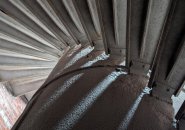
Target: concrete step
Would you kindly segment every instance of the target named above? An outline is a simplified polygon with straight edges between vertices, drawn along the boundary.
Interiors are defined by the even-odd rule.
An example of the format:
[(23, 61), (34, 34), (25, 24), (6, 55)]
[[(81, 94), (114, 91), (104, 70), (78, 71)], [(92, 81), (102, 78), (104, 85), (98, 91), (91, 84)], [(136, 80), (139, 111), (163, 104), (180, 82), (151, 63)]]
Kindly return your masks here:
[(14, 55), (15, 56), (11, 55), (13, 56), (7, 55), (1, 55), (0, 53), (0, 65), (5, 65), (10, 66), (8, 65), (13, 66), (11, 65), (17, 66), (21, 66), (23, 65), (29, 67), (29, 66), (42, 67), (49, 67), (53, 66), (58, 62), (54, 61), (49, 61), (42, 59), (42, 60), (38, 58), (33, 57), (29, 57), (29, 59), (27, 55), (27, 57), (22, 57)]
[[(96, 8), (91, 8), (89, 7), (93, 7), (89, 4), (90, 2), (82, 0), (76, 0), (78, 1), (73, 1), (73, 4), (76, 10), (80, 20), (85, 32), (87, 37), (90, 44), (91, 45), (96, 47), (96, 44), (100, 44), (104, 45), (103, 44), (102, 42), (99, 41), (102, 41), (101, 34), (97, 32), (95, 27), (94, 24), (93, 17), (92, 19), (93, 13)], [(92, 5), (94, 3), (90, 4)]]
[(8, 0), (15, 6), (28, 17), (33, 21), (40, 27), (49, 34), (55, 38), (56, 38), (54, 34), (39, 20), (25, 5), (19, 0)]
[[(35, 0), (31, 1), (27, 0), (21, 0), (21, 1), (35, 16), (44, 24), (48, 27), (48, 28), (57, 38), (58, 39), (63, 43), (63, 48), (64, 48), (68, 45), (73, 46), (75, 44), (73, 39), (65, 34), (63, 30), (60, 29), (50, 17), (46, 11), (45, 13), (45, 11), (41, 5)], [(32, 6), (33, 5), (35, 6)]]
[(20, 78), (11, 80), (9, 81), (2, 82), (2, 83), (8, 90), (9, 91), (13, 94), (12, 95), (16, 96), (20, 96), (25, 94), (26, 93), (36, 90), (41, 87), (41, 86), (44, 82), (48, 75), (46, 74), (41, 74), (43, 75), (39, 74), (41, 75), (34, 75)]
[(70, 16), (76, 27), (80, 33), (85, 33), (81, 22), (80, 23), (80, 19), (74, 6), (73, 2), (70, 0), (62, 0), (62, 2), (64, 5), (67, 11)]
[(30, 101), (33, 96), (36, 92), (38, 90), (34, 90), (34, 91), (29, 92), (25, 94), (26, 99), (29, 101)]
[(80, 44), (81, 39), (82, 41), (81, 37), (84, 37), (84, 33), (81, 33), (78, 29), (70, 16), (70, 14), (69, 14), (67, 9), (64, 4), (64, 2), (58, 0), (54, 1), (47, 1), (49, 2), (45, 1), (46, 4), (47, 2), (48, 6), (50, 6), (54, 12), (56, 12), (58, 18), (60, 22), (64, 25), (66, 29), (69, 33), (69, 34), (73, 39), (76, 44)]
[[(40, 42), (47, 43), (48, 45), (52, 45), (61, 50), (61, 46), (62, 48), (60, 41), (59, 41), (48, 33), (37, 24), (23, 12), (12, 3), (9, 1), (2, 1), (2, 3), (0, 7), (3, 12), (6, 12), (6, 15), (5, 13), (1, 13), (2, 18), (8, 23), (13, 24), (14, 27), (20, 29), (29, 35), (35, 38), (37, 39), (35, 40), (40, 40)], [(6, 10), (9, 9), (10, 7), (10, 10)]]
[(52, 70), (52, 68), (40, 68), (42, 67), (38, 68), (22, 69), (11, 70), (13, 69), (9, 70), (1, 70), (0, 68), (0, 81), (7, 81), (23, 77), (26, 77), (32, 75), (36, 75), (45, 74), (49, 75)]
[(56, 13), (47, 0), (37, 0), (37, 1), (44, 10), (55, 23), (62, 31), (64, 31), (65, 34), (70, 37), (70, 35), (63, 23), (61, 22), (58, 16), (58, 13)]
[(42, 51), (44, 51), (51, 54), (55, 56), (58, 56), (58, 52), (54, 49), (48, 46), (47, 46), (40, 42), (34, 39), (28, 35), (16, 29), (1, 21), (0, 22), (0, 29), (1, 27), (0, 33), (7, 35), (10, 37), (12, 37), (20, 41), (36, 48)]
[(22, 54), (24, 54), (40, 58), (51, 60), (58, 61), (59, 57), (51, 55), (47, 53), (41, 52), (37, 50), (21, 45), (5, 40), (0, 38), (1, 43), (0, 46), (1, 49), (10, 51)]

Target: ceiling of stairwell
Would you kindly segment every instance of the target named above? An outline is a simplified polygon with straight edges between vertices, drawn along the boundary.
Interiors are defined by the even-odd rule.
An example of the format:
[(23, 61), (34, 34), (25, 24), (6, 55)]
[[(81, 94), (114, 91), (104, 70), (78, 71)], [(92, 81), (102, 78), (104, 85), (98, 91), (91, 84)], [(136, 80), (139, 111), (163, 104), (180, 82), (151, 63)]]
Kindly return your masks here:
[(36, 91), (43, 83), (58, 61), (60, 57), (64, 55), (67, 51), (73, 49), (77, 46), (86, 46), (90, 45), (99, 50), (104, 50), (106, 54), (110, 54), (110, 56), (118, 58), (125, 58), (127, 67), (129, 67), (131, 73), (142, 75), (146, 75), (150, 68), (152, 71), (152, 80), (148, 85), (155, 86), (153, 95), (159, 97), (168, 102), (172, 95), (178, 93), (184, 81), (185, 71), (185, 45), (184, 41), (185, 15), (185, 1), (181, 0), (169, 1), (171, 0), (109, 0), (0, 0), (0, 82), (15, 96), (20, 96), (24, 95), (29, 100)]

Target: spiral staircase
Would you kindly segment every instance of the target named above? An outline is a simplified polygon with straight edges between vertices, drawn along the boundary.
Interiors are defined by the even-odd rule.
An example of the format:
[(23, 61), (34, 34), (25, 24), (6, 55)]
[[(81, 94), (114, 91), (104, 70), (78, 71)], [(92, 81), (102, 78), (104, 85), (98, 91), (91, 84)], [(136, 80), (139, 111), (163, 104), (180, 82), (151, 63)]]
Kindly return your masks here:
[(94, 47), (94, 50), (102, 50), (115, 59), (124, 59), (130, 72), (134, 74), (144, 76), (151, 72), (151, 76), (148, 86), (153, 88), (152, 95), (161, 100), (170, 103), (172, 95), (177, 95), (183, 88), (183, 84), (185, 80), (185, 1), (181, 0), (0, 0), (0, 82), (15, 96), (24, 96), (29, 100), (45, 81), (57, 63), (65, 54), (79, 46), (82, 48), (88, 46)]

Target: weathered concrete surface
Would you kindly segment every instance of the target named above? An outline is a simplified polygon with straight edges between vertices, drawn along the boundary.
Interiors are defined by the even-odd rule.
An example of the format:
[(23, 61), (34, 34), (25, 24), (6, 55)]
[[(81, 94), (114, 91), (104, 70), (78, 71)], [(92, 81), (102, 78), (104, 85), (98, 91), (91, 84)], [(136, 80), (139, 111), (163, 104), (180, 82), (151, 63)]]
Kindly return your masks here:
[[(76, 80), (67, 84), (72, 86), (64, 87), (64, 82), (69, 81), (70, 77), (74, 77), (77, 73), (65, 77), (65, 78), (57, 80), (58, 83), (53, 83), (47, 87), (25, 118), (22, 123), (19, 129), (21, 130), (25, 129), (29, 130), (33, 129), (36, 130), (59, 129), (90, 130), (113, 130), (118, 128), (130, 110), (138, 96), (140, 95), (141, 91), (146, 84), (145, 80), (141, 77), (137, 77), (133, 75), (123, 75), (119, 77), (108, 86), (106, 90), (99, 95), (96, 95), (96, 92), (88, 98), (85, 97), (92, 92), (105, 77), (113, 71), (101, 68), (100, 69), (86, 70), (86, 72)], [(158, 130), (156, 129), (165, 130), (169, 130), (170, 127), (172, 127), (172, 120), (173, 114), (171, 105), (167, 104), (156, 99), (148, 96), (144, 96), (143, 100), (140, 105), (136, 113), (131, 120), (128, 126), (128, 130)], [(96, 99), (91, 102), (91, 98)], [(90, 101), (86, 101), (87, 98)]]
[[(74, 71), (56, 80), (47, 86), (33, 105), (31, 109), (22, 115), (25, 115), (20, 124), (17, 125), (17, 129), (15, 124), (14, 130), (46, 130), (50, 129), (57, 130), (61, 129), (66, 130), (70, 129), (77, 130), (114, 130), (118, 129), (123, 130), (127, 128), (130, 130), (141, 130), (139, 128), (143, 128), (143, 130), (149, 130), (155, 128), (163, 130), (169, 130), (172, 125), (172, 120), (173, 114), (171, 105), (161, 102), (156, 99), (142, 94), (142, 90), (146, 85), (148, 79), (144, 77), (130, 74), (121, 73), (113, 67), (108, 67), (92, 68), (93, 66), (102, 65), (114, 65), (119, 64), (120, 61), (114, 60), (107, 56), (103, 56), (101, 51), (91, 51), (88, 47), (76, 52), (67, 60), (65, 59), (59, 61), (63, 64), (58, 64), (52, 73), (54, 75), (48, 78), (49, 81), (54, 77), (57, 71), (63, 74), (72, 71)], [(91, 68), (78, 71), (78, 68), (89, 67)], [(157, 106), (157, 109), (153, 109), (152, 104)], [(139, 123), (145, 120), (147, 120), (147, 123)], [(163, 122), (162, 126), (160, 120), (164, 121)], [(125, 123), (123, 129), (121, 126)], [(152, 113), (149, 117), (148, 113)], [(68, 63), (62, 62), (63, 60)], [(98, 59), (97, 57), (101, 55)], [(78, 60), (73, 60), (73, 58)], [(144, 111), (143, 109), (148, 109)]]
[(185, 116), (179, 123), (179, 130), (184, 130), (185, 126)]
[[(126, 54), (127, 60), (127, 66), (130, 67), (131, 73), (142, 75), (146, 75), (151, 67), (152, 62), (159, 68), (155, 68), (157, 73), (156, 77), (157, 87), (153, 86), (153, 96), (170, 102), (172, 94), (177, 90), (184, 78), (184, 52), (185, 48), (184, 35), (184, 6), (183, 1), (147, 0), (131, 0), (127, 1), (121, 0), (70, 0), (57, 0), (53, 1), (49, 0), (1, 0), (0, 9), (0, 29), (1, 46), (0, 55), (0, 65), (6, 67), (36, 67), (40, 69), (39, 71), (21, 70), (15, 71), (10, 74), (1, 70), (2, 79), (6, 81), (11, 78), (15, 82), (9, 81), (16, 95), (22, 95), (28, 92), (32, 92), (40, 87), (40, 80), (45, 79), (47, 75), (43, 75), (37, 79), (34, 79), (38, 73), (44, 73), (43, 68), (51, 68), (55, 65), (57, 60), (68, 47), (73, 47), (79, 43), (85, 48), (80, 51), (72, 50), (72, 57), (65, 55), (49, 77), (48, 81), (58, 75), (74, 70), (74, 72), (58, 80), (54, 83), (49, 85), (43, 93), (36, 104), (30, 112), (23, 123), (20, 128), (25, 129), (35, 129), (49, 129), (54, 125), (57, 129), (61, 128), (86, 129), (115, 129), (121, 125), (123, 119), (124, 129), (141, 129), (168, 129), (171, 125), (170, 121), (173, 114), (171, 105), (161, 102), (152, 97), (142, 95), (142, 90), (146, 85), (147, 79), (133, 75), (122, 76), (114, 78), (116, 76), (109, 77), (109, 73), (119, 73), (112, 68), (90, 68), (79, 72), (77, 69), (94, 65), (118, 65), (120, 61), (110, 58), (124, 59)], [(158, 47), (161, 48), (159, 40), (165, 43), (160, 59), (153, 62), (153, 56), (158, 57), (157, 53)], [(93, 99), (93, 104), (84, 102), (86, 94), (94, 90), (97, 90), (91, 94), (93, 95), (87, 96), (89, 100)], [(67, 121), (68, 126), (61, 127), (56, 124), (62, 120)], [(80, 115), (73, 112), (77, 103), (81, 104), (78, 108)], [(21, 54), (9, 55), (7, 51), (29, 55), (20, 57)], [(146, 120), (148, 116), (150, 119), (146, 124), (141, 124), (140, 119)], [(94, 51), (97, 50), (103, 50), (113, 57), (107, 57), (103, 55), (103, 51)], [(147, 110), (134, 114), (138, 107)], [(162, 118), (164, 126), (157, 122), (158, 118)], [(64, 120), (67, 113), (72, 121)], [(30, 73), (35, 76), (30, 78), (24, 76)], [(91, 44), (95, 49), (89, 47), (84, 47), (86, 44)], [(132, 110), (132, 106), (135, 107), (130, 116), (128, 111)], [(6, 55), (2, 54), (2, 50), (7, 50)], [(164, 25), (164, 35), (160, 36)], [(149, 107), (144, 105), (153, 102)], [(145, 112), (152, 113), (151, 115), (145, 115)], [(67, 81), (67, 85), (59, 86)], [(62, 87), (62, 92), (56, 90)], [(131, 121), (133, 115), (136, 119)], [(27, 79), (31, 79), (26, 82), (22, 82)], [(42, 61), (40, 58), (48, 59)], [(73, 83), (70, 87), (68, 86), (71, 82)], [(127, 121), (127, 114), (130, 119)], [(64, 88), (69, 90), (64, 92)], [(42, 108), (46, 104), (47, 108)], [(21, 78), (16, 81), (15, 78)], [(143, 104), (139, 105), (141, 100)], [(164, 115), (169, 112), (168, 116)], [(129, 125), (130, 122), (135, 124)], [(78, 117), (78, 121), (74, 120)], [(25, 122), (29, 121), (29, 125)], [(169, 17), (166, 21), (166, 16)], [(159, 61), (159, 64), (154, 62)], [(170, 14), (167, 16), (169, 10)]]
[[(20, 129), (35, 129), (33, 130), (41, 129), (45, 130), (57, 127), (58, 123), (64, 119), (67, 113), (70, 113), (79, 102), (96, 88), (98, 84), (110, 74), (114, 70), (105, 68), (99, 68), (101, 69), (86, 70), (86, 71), (81, 77), (66, 90), (62, 93), (61, 88), (62, 84), (66, 81), (69, 81), (70, 77), (72, 77), (78, 73), (75, 73), (68, 76), (63, 79), (57, 80), (58, 83), (52, 83), (50, 87), (49, 85), (36, 103), (32, 108), (28, 115), (25, 119), (21, 125)], [(88, 107), (89, 103), (82, 103), (81, 109), (83, 113), (80, 113), (81, 116), (79, 117), (77, 122), (74, 120), (72, 121), (76, 122), (73, 127), (73, 129), (114, 129), (118, 127), (119, 123), (122, 118), (127, 112), (129, 108), (142, 89), (146, 85), (142, 81), (143, 79), (136, 78), (135, 76), (128, 76), (122, 75), (117, 79), (110, 84), (104, 92), (100, 95), (96, 95), (96, 93), (94, 93), (95, 98), (97, 96), (97, 98), (90, 107)], [(125, 99), (129, 99), (124, 102), (122, 101)], [(133, 96), (128, 97), (128, 95), (132, 95), (133, 92)], [(134, 82), (138, 84), (133, 85)], [(88, 110), (83, 111), (84, 108)], [(76, 114), (74, 112), (74, 119)], [(139, 85), (141, 87), (135, 87)], [(49, 125), (42, 125), (47, 124)]]
[(173, 110), (172, 105), (159, 100), (153, 97), (151, 97), (147, 95), (148, 96), (145, 96), (141, 102), (141, 103), (137, 110), (135, 115), (134, 115), (133, 119), (128, 128), (128, 130), (175, 130), (172, 125), (173, 121)]

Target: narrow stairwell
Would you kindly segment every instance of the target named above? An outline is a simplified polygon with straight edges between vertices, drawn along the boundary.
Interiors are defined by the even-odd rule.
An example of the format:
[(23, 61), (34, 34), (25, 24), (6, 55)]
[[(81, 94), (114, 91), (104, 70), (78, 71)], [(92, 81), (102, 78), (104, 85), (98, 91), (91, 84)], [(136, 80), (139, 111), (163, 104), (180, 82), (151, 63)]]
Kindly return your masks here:
[(66, 67), (66, 63), (71, 64), (77, 61), (80, 56), (83, 59), (82, 53), (77, 59), (74, 55), (74, 60), (70, 63), (70, 56), (79, 52), (84, 53), (103, 52), (110, 57), (111, 62), (125, 61), (129, 74), (133, 75), (146, 77), (149, 72), (152, 72), (147, 86), (152, 89), (150, 96), (160, 101), (172, 105), (171, 95), (176, 96), (182, 90), (182, 86), (185, 80), (185, 17), (185, 1), (181, 0), (0, 0), (0, 84), (4, 86), (13, 96), (17, 97), (21, 96), (30, 101), (33, 95), (42, 87), (59, 74), (70, 70), (70, 65)]

